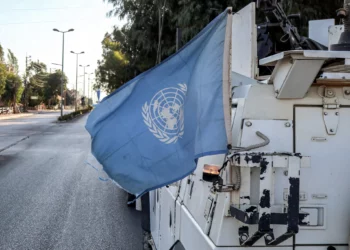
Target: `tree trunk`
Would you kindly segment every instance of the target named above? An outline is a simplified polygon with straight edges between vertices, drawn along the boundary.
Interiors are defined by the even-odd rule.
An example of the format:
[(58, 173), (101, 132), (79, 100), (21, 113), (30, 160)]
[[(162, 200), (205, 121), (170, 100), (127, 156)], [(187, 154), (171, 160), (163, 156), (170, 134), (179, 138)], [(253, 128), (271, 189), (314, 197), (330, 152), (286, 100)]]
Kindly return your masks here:
[(13, 98), (13, 113), (16, 114), (17, 113), (16, 110), (16, 93), (15, 91)]

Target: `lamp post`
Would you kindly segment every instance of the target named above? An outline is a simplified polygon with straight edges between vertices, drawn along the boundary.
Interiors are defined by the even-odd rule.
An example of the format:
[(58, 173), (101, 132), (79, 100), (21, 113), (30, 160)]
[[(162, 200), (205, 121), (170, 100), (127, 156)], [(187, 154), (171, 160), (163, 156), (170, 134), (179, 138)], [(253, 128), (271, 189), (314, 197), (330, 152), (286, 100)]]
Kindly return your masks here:
[(63, 37), (62, 44), (62, 71), (61, 88), (61, 118), (63, 115), (63, 85), (64, 69), (64, 37), (65, 33), (74, 31), (74, 29), (70, 29), (67, 31), (60, 31), (57, 29), (53, 29), (53, 31), (57, 32), (62, 33)]
[(27, 112), (27, 85), (28, 69), (28, 63), (32, 62), (29, 60), (31, 60), (31, 56), (26, 56), (26, 60), (25, 73), (24, 89), (23, 98), (23, 111), (26, 112)]
[[(79, 65), (79, 66), (84, 68), (84, 72), (83, 77), (84, 75), (83, 88), (83, 97), (85, 97), (85, 73), (86, 75), (85, 71), (86, 67), (89, 67), (91, 65)], [(85, 102), (84, 105), (85, 107)]]
[(88, 76), (88, 105), (89, 105), (90, 91), (90, 76), (94, 74), (93, 73), (89, 73), (87, 74)]
[(76, 88), (75, 103), (75, 111), (77, 111), (77, 103), (78, 89), (77, 91), (78, 83), (78, 57), (80, 54), (84, 54), (84, 51), (80, 52), (81, 53), (76, 53), (73, 51), (71, 51), (71, 53), (76, 55)]

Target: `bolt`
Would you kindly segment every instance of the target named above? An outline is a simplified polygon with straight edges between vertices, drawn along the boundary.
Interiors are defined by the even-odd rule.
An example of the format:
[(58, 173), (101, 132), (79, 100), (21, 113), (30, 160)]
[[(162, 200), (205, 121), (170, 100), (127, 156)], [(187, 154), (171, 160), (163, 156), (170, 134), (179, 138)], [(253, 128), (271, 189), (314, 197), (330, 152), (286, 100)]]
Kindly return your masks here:
[(286, 170), (283, 172), (285, 176), (288, 176), (288, 171)]
[(242, 236), (240, 237), (242, 241), (246, 241), (248, 238), (248, 237), (245, 233), (244, 235), (240, 235)]
[(327, 93), (330, 97), (331, 96), (334, 94), (332, 90), (328, 90)]
[(291, 127), (291, 124), (288, 122), (286, 122), (285, 125), (285, 127)]
[(333, 133), (335, 131), (332, 129), (330, 129), (330, 132)]
[(266, 238), (267, 241), (271, 241), (272, 239), (273, 238), (269, 235), (267, 235)]
[(329, 114), (326, 112), (324, 112), (324, 115), (327, 116)]
[(252, 126), (252, 122), (248, 121), (244, 124), (248, 127), (251, 127)]
[(345, 95), (350, 95), (350, 90), (346, 90), (344, 91)]
[(339, 114), (339, 112), (336, 112), (335, 115), (338, 116)]
[(346, 79), (344, 75), (342, 78), (342, 79)]

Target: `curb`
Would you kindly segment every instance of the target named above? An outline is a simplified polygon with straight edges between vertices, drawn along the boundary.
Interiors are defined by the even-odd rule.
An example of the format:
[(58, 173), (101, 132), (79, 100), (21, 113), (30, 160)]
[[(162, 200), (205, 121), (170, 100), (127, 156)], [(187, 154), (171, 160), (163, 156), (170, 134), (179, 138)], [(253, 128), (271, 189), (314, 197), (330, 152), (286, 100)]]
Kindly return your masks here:
[(89, 113), (80, 114), (73, 117), (73, 118), (61, 121), (57, 119), (56, 123), (65, 123), (70, 122), (76, 119), (85, 115), (89, 114), (91, 112), (87, 112)]
[(31, 113), (26, 113), (28, 114), (20, 114), (4, 115), (0, 115), (0, 120), (4, 120), (17, 119), (25, 117), (33, 116), (35, 114)]

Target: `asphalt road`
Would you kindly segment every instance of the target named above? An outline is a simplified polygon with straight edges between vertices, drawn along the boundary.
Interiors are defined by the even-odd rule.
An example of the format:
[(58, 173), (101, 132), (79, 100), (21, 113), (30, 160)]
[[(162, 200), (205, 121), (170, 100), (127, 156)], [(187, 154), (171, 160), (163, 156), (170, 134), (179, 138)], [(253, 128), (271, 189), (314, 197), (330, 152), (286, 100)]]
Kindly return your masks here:
[(140, 212), (126, 207), (126, 194), (115, 186), (101, 171), (97, 171), (86, 162), (91, 164), (98, 169), (102, 168), (90, 154), (90, 138), (84, 127), (87, 117), (82, 117), (72, 122), (59, 124), (55, 122), (58, 113), (47, 113), (19, 119), (0, 121), (0, 249), (105, 249), (138, 250), (142, 249), (142, 233), (140, 225)]

